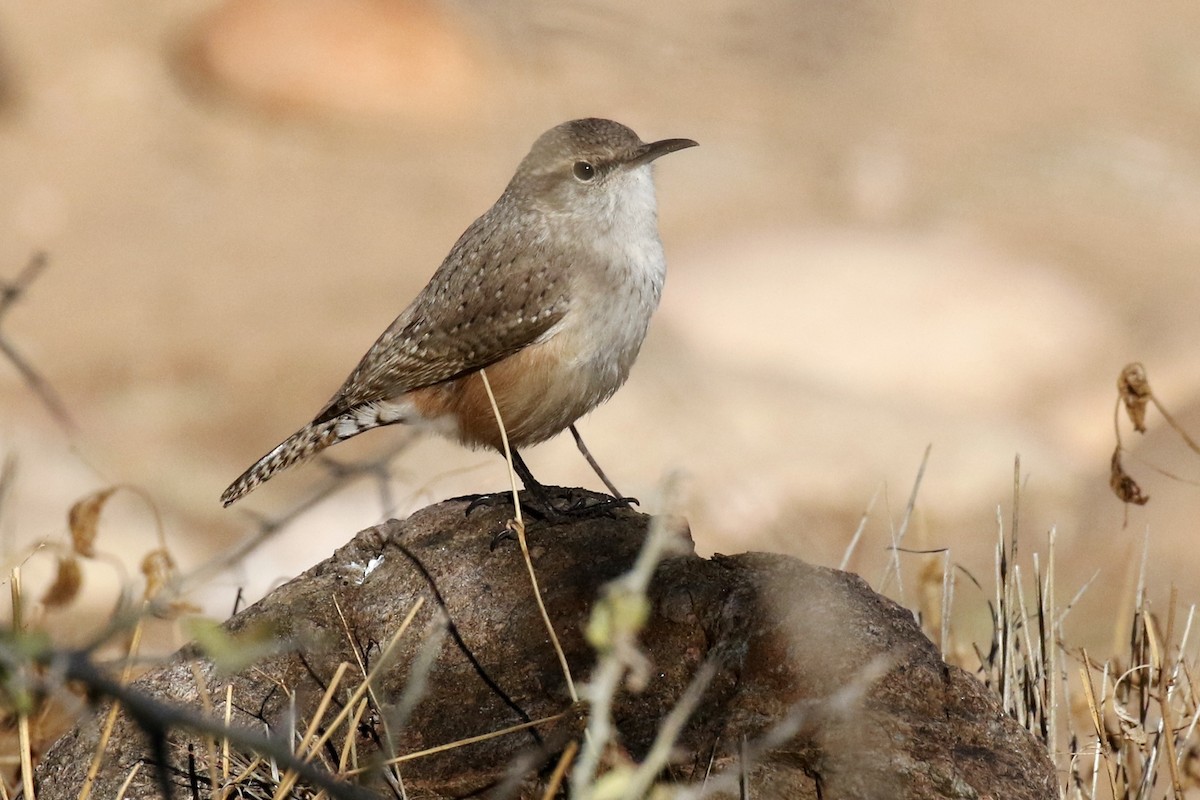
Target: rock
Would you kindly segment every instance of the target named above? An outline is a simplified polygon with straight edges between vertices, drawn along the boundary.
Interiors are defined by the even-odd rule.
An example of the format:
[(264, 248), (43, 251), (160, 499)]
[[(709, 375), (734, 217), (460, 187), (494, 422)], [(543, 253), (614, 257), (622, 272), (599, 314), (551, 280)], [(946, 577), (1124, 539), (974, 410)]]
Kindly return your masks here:
[[(745, 778), (755, 798), (1058, 798), (1054, 772), (1043, 746), (1000, 710), (995, 697), (962, 670), (945, 664), (907, 611), (875, 593), (859, 577), (763, 552), (703, 559), (689, 553), (662, 562), (650, 587), (651, 612), (640, 639), (652, 666), (644, 692), (619, 694), (612, 713), (625, 753), (640, 760), (701, 663), (712, 662), (716, 674), (677, 741), (676, 756), (665, 778), (681, 784), (725, 778), (724, 797), (737, 797), (740, 751), (755, 755)], [(506, 517), (505, 508), (482, 508), (465, 518), (465, 501), (448, 501), (362, 532), (331, 557), (227, 622), (229, 632), (270, 629), (286, 649), (226, 678), (190, 648), (135, 682), (135, 689), (166, 701), (202, 707), (195, 676), (202, 676), (218, 715), (223, 715), (226, 684), (232, 685), (235, 723), (256, 727), (285, 720), (293, 691), (302, 731), (340, 663), (358, 664), (351, 642), (363, 650), (368, 670), (420, 597), (426, 601), (373, 690), (386, 710), (400, 701), (441, 606), (455, 629), (441, 641), (418, 703), (398, 736), (397, 751), (404, 754), (572, 710), (568, 690), (536, 609), (519, 549), (512, 541), (489, 548)], [(528, 538), (542, 592), (576, 682), (586, 681), (596, 657), (581, 633), (602, 585), (629, 569), (644, 540), (650, 518), (624, 509), (610, 517), (531, 527)], [(487, 793), (520, 758), (536, 752), (511, 796), (537, 799), (560, 752), (582, 725), (582, 711), (538, 728), (540, 739), (526, 730), (402, 763), (408, 796), (446, 798)], [(37, 770), (42, 800), (76, 798), (98, 739), (104, 716), (96, 714), (51, 748)], [(112, 737), (93, 797), (112, 797), (147, 748), (140, 732), (122, 717)], [(170, 735), (178, 798), (189, 797), (188, 742), (198, 760), (207, 752), (203, 738), (176, 731)], [(365, 719), (359, 728), (359, 764), (374, 751), (378, 720)], [(143, 766), (126, 796), (154, 798), (153, 770)], [(201, 761), (194, 771), (203, 788), (209, 773)], [(337, 696), (342, 703), (357, 682), (347, 681)]]

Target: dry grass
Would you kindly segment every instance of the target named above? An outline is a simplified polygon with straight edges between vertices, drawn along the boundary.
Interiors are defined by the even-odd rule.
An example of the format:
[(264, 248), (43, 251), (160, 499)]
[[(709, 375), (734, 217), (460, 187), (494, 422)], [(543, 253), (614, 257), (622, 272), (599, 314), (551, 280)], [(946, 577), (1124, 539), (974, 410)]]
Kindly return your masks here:
[(1173, 587), (1163, 610), (1153, 610), (1146, 578), (1145, 548), (1137, 576), (1111, 607), (1113, 651), (1101, 657), (1072, 642), (1065, 621), (1096, 575), (1058, 575), (1054, 529), (1035, 548), (1022, 538), (1019, 526), (1020, 482), (1019, 461), (1014, 476), (1013, 509), (1007, 520), (998, 512), (992, 596), (988, 603), (992, 623), (990, 640), (963, 648), (951, 624), (956, 572), (949, 560), (931, 561), (919, 579), (923, 586), (919, 614), (930, 637), (940, 643), (946, 660), (972, 672), (998, 696), (1005, 710), (1045, 746), (1057, 767), (1061, 796), (1073, 800), (1141, 800), (1191, 797), (1200, 786), (1200, 687), (1196, 686), (1197, 656), (1192, 637), (1196, 605), (1181, 603)]

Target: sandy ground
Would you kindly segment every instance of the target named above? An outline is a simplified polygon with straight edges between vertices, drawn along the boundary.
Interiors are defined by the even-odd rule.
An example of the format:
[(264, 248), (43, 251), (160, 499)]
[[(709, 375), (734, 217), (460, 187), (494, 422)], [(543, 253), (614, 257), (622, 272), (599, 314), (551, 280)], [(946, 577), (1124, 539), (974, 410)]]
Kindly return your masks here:
[[(1104, 637), (1111, 607), (1145, 541), (1160, 603), (1175, 582), (1185, 603), (1200, 596), (1196, 485), (1154, 473), (1155, 465), (1194, 482), (1200, 463), (1156, 417), (1128, 463), (1153, 500), (1128, 514), (1107, 488), (1116, 376), (1127, 361), (1144, 361), (1156, 391), (1181, 423), (1200, 434), (1200, 48), (1200, 6), (1020, 0), (1003, 6), (850, 2), (483, 4), (217, 2), (48, 2), (0, 4), (0, 276), (12, 278), (38, 249), (50, 266), (0, 330), (61, 393), (79, 431), (66, 436), (9, 366), (0, 363), (0, 440), (19, 466), (0, 521), (13, 560), (33, 541), (64, 541), (66, 508), (78, 497), (111, 483), (139, 486), (163, 513), (167, 543), (184, 569), (237, 545), (256, 529), (250, 515), (221, 509), (216, 498), (233, 476), (316, 412), (378, 333), (419, 289), (462, 229), (494, 200), (535, 136), (577, 115), (612, 116), (649, 138), (688, 136), (702, 145), (658, 165), (661, 228), (672, 270), (661, 309), (628, 387), (581, 424), (591, 448), (621, 488), (656, 509), (663, 475), (681, 470), (694, 537), (701, 552), (771, 549), (836, 566), (867, 506), (872, 509), (852, 567), (877, 580), (927, 445), (933, 446), (905, 546), (944, 549), (974, 574), (990, 575), (998, 506), (1010, 524), (1014, 456), (1022, 458), (1022, 546), (1042, 550), (1053, 527), (1063, 601), (1100, 569), (1081, 634)], [(239, 585), (252, 597), (318, 560), (360, 527), (441, 498), (505, 485), (499, 459), (424, 439), (397, 459), (387, 509), (368, 480), (328, 500), (193, 597), (213, 613), (225, 613)], [(120, 493), (107, 513), (100, 542), (131, 570), (156, 541), (153, 519), (137, 494)], [(277, 515), (316, 489), (327, 473), (311, 465), (275, 480), (245, 501), (245, 510)], [(549, 483), (598, 485), (566, 437), (529, 452), (530, 466)], [(367, 458), (401, 442), (404, 432), (384, 430), (341, 448), (340, 459)], [(77, 624), (106, 610), (103, 599), (59, 614)], [(89, 585), (115, 584), (121, 574), (106, 564), (89, 567)], [(926, 562), (907, 554), (902, 594)], [(30, 581), (45, 581), (50, 558), (29, 560)]]

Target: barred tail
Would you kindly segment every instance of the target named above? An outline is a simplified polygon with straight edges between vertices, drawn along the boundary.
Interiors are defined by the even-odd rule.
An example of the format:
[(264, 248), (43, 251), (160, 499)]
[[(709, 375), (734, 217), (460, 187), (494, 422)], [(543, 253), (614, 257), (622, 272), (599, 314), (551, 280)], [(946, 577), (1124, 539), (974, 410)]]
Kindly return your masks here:
[[(283, 469), (305, 460), (346, 436), (339, 434), (338, 427), (344, 421), (341, 416), (327, 420), (311, 423), (295, 433), (250, 467), (224, 491), (220, 500), (227, 507)], [(355, 430), (350, 435), (359, 431)]]

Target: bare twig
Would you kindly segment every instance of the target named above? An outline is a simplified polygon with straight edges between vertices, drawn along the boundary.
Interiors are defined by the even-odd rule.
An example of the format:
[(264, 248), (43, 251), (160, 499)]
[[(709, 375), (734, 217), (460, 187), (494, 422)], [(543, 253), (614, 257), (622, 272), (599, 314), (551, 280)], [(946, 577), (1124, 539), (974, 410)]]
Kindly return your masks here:
[[(679, 540), (678, 519), (664, 513), (652, 519), (648, 535), (634, 564), (628, 572), (607, 584), (593, 609), (586, 631), (587, 638), (600, 656), (591, 678), (582, 690), (590, 710), (586, 732), (586, 741), (572, 770), (570, 783), (573, 797), (588, 798), (592, 796), (594, 782), (603, 754), (614, 736), (611, 712), (614, 698), (623, 679), (629, 674), (635, 683), (645, 682), (646, 659), (637, 646), (637, 639), (648, 613), (647, 593), (650, 581), (659, 563), (677, 547)], [(664, 495), (664, 506), (671, 509), (675, 504), (675, 480), (668, 480)]]
[(897, 590), (902, 602), (904, 595), (903, 584), (901, 578), (901, 567), (899, 559), (899, 550), (910, 524), (919, 492), (928, 463), (932, 447), (929, 443), (925, 451), (913, 485), (899, 530), (893, 530), (891, 557), (879, 582), (878, 591), (884, 593), (893, 574), (897, 581)]
[(881, 483), (876, 489), (861, 517), (858, 525), (845, 550), (841, 561), (837, 569), (844, 571), (848, 568), (849, 563), (865, 529), (868, 520), (881, 491), (885, 485)]
[(625, 786), (625, 794), (630, 797), (643, 797), (648, 793), (654, 782), (666, 765), (687, 721), (700, 702), (704, 693), (717, 671), (717, 665), (712, 661), (706, 661), (696, 672), (683, 694), (661, 724), (650, 749)]
[[(0, 331), (0, 351), (16, 369), (30, 389), (39, 399), (53, 417), (71, 434), (78, 430), (59, 395), (46, 380)], [(46, 267), (47, 261), (45, 254), (40, 252), (34, 254), (22, 272), (11, 282), (0, 281), (0, 326), (9, 311), (20, 301), (31, 285)]]
[(403, 439), (376, 459), (357, 463), (347, 464), (329, 461), (323, 463), (332, 464), (332, 478), (298, 504), (283, 514), (270, 518), (250, 512), (244, 512), (257, 523), (258, 532), (232, 549), (222, 552), (180, 579), (178, 590), (201, 583), (216, 574), (238, 563), (321, 502), (340, 491), (349, 483), (364, 475), (375, 475), (381, 480), (391, 480), (391, 463), (416, 440), (416, 436), (410, 436)]
[(749, 794), (748, 782), (752, 763), (767, 753), (793, 739), (802, 732), (827, 721), (847, 718), (860, 710), (867, 693), (873, 684), (887, 673), (894, 663), (889, 656), (879, 656), (867, 663), (837, 691), (827, 697), (795, 704), (789, 713), (769, 728), (758, 739), (742, 742), (739, 769), (729, 769), (702, 784), (679, 788), (673, 796), (675, 800), (701, 800), (715, 796), (726, 796), (738, 790)]

